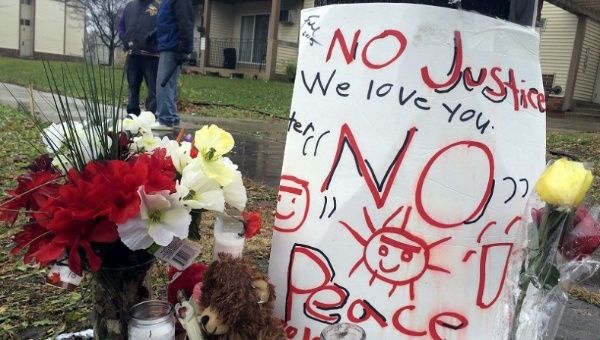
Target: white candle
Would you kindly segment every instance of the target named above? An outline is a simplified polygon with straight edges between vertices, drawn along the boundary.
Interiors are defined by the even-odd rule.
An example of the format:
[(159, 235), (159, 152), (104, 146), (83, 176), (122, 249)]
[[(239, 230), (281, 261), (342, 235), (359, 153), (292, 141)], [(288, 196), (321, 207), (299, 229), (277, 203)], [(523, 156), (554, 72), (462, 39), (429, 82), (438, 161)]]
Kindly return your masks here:
[(241, 257), (243, 253), (245, 239), (244, 236), (244, 228), (242, 222), (237, 219), (224, 215), (220, 215), (216, 217), (214, 227), (214, 237), (215, 239), (213, 251), (213, 260), (217, 259), (219, 253), (226, 253), (230, 254), (234, 257)]
[(131, 318), (129, 322), (128, 339), (133, 340), (175, 340), (175, 330), (173, 312), (173, 308), (168, 302), (155, 300), (151, 300), (137, 304), (130, 309)]
[(129, 333), (129, 340), (144, 340), (148, 339), (153, 340), (171, 340), (175, 339), (175, 329), (172, 324), (163, 323), (150, 326), (146, 325), (145, 326), (139, 325), (131, 327)]

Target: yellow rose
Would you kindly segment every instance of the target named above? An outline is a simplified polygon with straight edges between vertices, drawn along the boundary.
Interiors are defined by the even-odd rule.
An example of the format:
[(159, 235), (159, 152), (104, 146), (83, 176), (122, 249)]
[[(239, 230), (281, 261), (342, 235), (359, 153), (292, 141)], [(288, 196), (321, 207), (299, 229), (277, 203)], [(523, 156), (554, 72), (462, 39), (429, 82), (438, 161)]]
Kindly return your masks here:
[(194, 142), (195, 147), (197, 148), (201, 156), (207, 161), (213, 161), (218, 159), (232, 149), (234, 145), (234, 139), (230, 133), (213, 124), (209, 126), (203, 126), (200, 130), (196, 131)]
[(536, 184), (535, 188), (538, 194), (543, 201), (549, 204), (566, 207), (575, 207), (582, 201), (591, 185), (593, 176), (590, 170), (585, 169), (583, 163), (579, 162), (571, 161), (563, 157), (551, 164), (543, 173)]

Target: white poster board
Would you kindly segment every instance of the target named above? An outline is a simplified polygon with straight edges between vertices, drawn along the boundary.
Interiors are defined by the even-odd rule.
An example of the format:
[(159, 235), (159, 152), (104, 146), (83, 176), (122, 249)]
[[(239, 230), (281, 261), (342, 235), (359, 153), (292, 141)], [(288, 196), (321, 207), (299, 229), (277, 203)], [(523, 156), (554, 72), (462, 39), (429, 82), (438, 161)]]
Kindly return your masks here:
[(539, 36), (532, 29), (469, 12), (420, 5), (400, 4), (358, 4), (321, 7), (302, 11), (299, 56), (275, 224), (269, 274), (277, 289), (276, 313), (284, 322), (288, 339), (316, 339), (326, 325), (344, 321), (358, 324), (366, 330), (368, 339), (506, 339), (513, 311), (512, 298), (522, 256), (523, 226), (520, 219), (533, 184), (545, 165), (545, 105), (538, 54)]

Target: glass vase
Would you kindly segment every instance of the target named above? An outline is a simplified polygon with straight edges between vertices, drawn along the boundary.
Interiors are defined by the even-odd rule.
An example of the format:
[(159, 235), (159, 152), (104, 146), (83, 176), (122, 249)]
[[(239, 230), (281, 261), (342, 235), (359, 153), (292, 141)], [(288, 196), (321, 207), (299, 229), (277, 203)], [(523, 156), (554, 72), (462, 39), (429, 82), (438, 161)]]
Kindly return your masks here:
[(129, 312), (132, 306), (151, 298), (152, 292), (149, 276), (149, 272), (155, 262), (154, 257), (145, 251), (131, 251), (117, 245), (104, 250), (111, 253), (103, 257), (103, 267), (97, 272), (93, 273), (92, 291), (94, 340), (123, 340), (127, 339), (128, 330)]

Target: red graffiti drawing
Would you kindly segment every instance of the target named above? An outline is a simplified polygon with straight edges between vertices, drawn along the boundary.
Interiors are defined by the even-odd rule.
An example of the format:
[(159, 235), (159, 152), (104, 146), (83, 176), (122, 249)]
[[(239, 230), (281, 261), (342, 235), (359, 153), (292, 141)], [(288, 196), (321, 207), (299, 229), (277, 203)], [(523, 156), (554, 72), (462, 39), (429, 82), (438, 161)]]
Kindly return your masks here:
[(308, 187), (308, 182), (289, 175), (282, 175), (278, 195), (278, 199), (277, 210), (275, 214), (275, 224), (272, 228), (280, 232), (293, 232), (299, 229), (303, 224), (308, 214), (310, 203), (310, 193)]
[(331, 168), (321, 187), (321, 193), (328, 189), (341, 158), (345, 149), (345, 145), (347, 145), (355, 161), (358, 173), (365, 181), (378, 208), (383, 207), (390, 192), (403, 159), (417, 129), (414, 127), (408, 130), (403, 144), (392, 161), (380, 182), (376, 176), (370, 163), (363, 156), (356, 140), (349, 126), (345, 123), (341, 128), (339, 140), (335, 157)]
[[(303, 305), (303, 312), (307, 317), (317, 321), (329, 324), (333, 324), (339, 322), (341, 318), (340, 313), (333, 313), (333, 311), (338, 310), (344, 307), (349, 297), (349, 292), (343, 287), (334, 283), (335, 272), (332, 265), (327, 257), (323, 252), (316, 248), (301, 244), (295, 244), (291, 251), (288, 270), (285, 318), (286, 323), (291, 319), (292, 307), (294, 295), (308, 295)], [(322, 273), (322, 278), (314, 280), (306, 280), (305, 272), (316, 273)]]
[(430, 320), (429, 325), (429, 329), (430, 335), (433, 340), (444, 340), (450, 337), (446, 334), (440, 334), (440, 330), (445, 333), (450, 332), (455, 332), (459, 330), (463, 329), (467, 327), (469, 323), (465, 316), (454, 312), (445, 312), (436, 315)]
[[(451, 228), (466, 224), (471, 223), (479, 219), (485, 212), (486, 207), (492, 197), (494, 184), (494, 159), (491, 150), (485, 145), (479, 142), (471, 141), (461, 141), (449, 145), (443, 148), (434, 155), (428, 162), (422, 171), (418, 180), (415, 195), (415, 201), (417, 210), (423, 219), (428, 223), (433, 226), (441, 228)], [(437, 160), (446, 152), (457, 147), (464, 147), (478, 149), (483, 153), (487, 160), (487, 167), (484, 171), (488, 171), (488, 180), (481, 199), (473, 211), (467, 216), (451, 221), (442, 221), (432, 216), (432, 213), (425, 208), (423, 197), (423, 188), (430, 170)]]
[(393, 324), (396, 329), (402, 333), (411, 336), (423, 336), (427, 335), (427, 331), (418, 331), (409, 329), (402, 324), (400, 320), (402, 313), (406, 310), (412, 311), (416, 309), (416, 306), (412, 305), (410, 305), (402, 307), (395, 312), (393, 316)]
[(406, 210), (401, 227), (390, 227), (389, 224), (391, 220), (403, 211), (402, 205), (388, 218), (380, 229), (375, 228), (365, 206), (363, 209), (364, 219), (371, 234), (369, 238), (364, 238), (346, 222), (339, 221), (364, 248), (363, 255), (355, 264), (347, 276), (351, 275), (363, 263), (372, 275), (369, 282), (371, 286), (376, 278), (393, 286), (387, 296), (392, 295), (397, 286), (409, 285), (410, 299), (414, 299), (414, 283), (428, 270), (451, 273), (446, 269), (430, 264), (431, 250), (435, 247), (451, 239), (451, 237), (444, 238), (430, 244), (406, 230), (411, 210), (410, 206)]
[[(482, 253), (480, 263), (479, 284), (476, 303), (481, 309), (486, 309), (492, 306), (499, 298), (505, 283), (509, 262), (513, 247), (513, 243), (496, 243), (494, 244), (487, 244), (482, 246)], [(490, 278), (494, 277), (488, 272), (488, 269), (501, 269), (499, 268), (490, 266), (487, 259), (496, 259), (502, 256), (504, 256), (504, 264), (499, 282)], [(488, 255), (493, 251), (497, 253), (493, 256)]]

